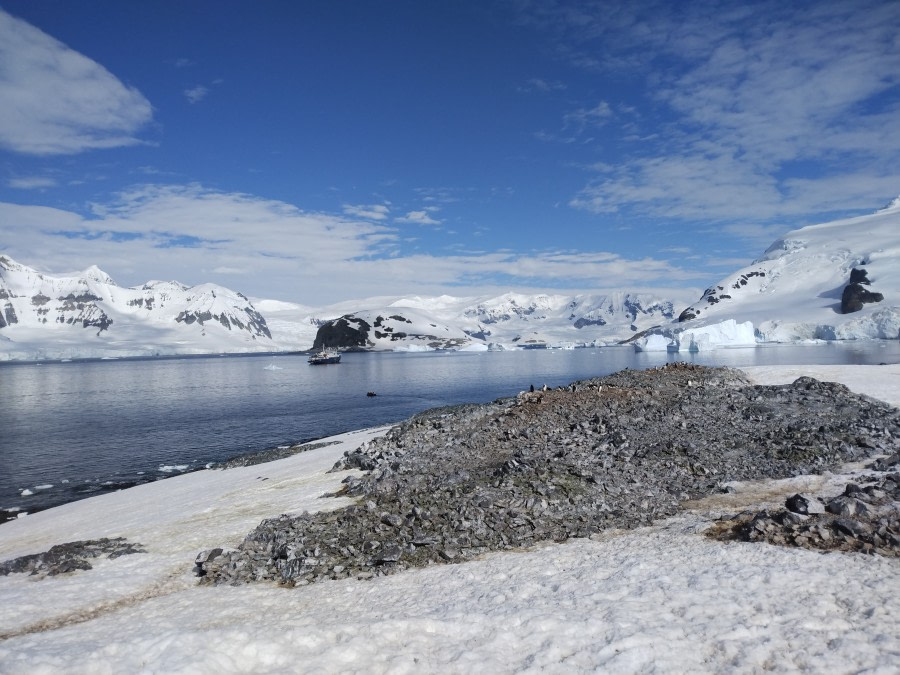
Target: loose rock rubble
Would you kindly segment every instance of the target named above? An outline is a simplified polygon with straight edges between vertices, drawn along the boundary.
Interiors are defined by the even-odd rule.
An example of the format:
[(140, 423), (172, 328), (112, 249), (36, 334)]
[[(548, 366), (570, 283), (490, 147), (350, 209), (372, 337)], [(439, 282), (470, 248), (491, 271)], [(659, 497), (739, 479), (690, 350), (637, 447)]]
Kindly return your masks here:
[(88, 561), (102, 556), (112, 559), (125, 555), (145, 552), (142, 544), (128, 542), (124, 537), (77, 541), (56, 545), (45, 552), (23, 556), (0, 563), (0, 577), (13, 573), (26, 573), (40, 577), (53, 576), (78, 570), (89, 570), (93, 567)]
[(289, 585), (349, 577), (367, 578), (429, 564), (464, 561), (489, 551), (519, 549), (541, 542), (588, 536), (607, 528), (632, 528), (675, 513), (681, 501), (717, 493), (727, 481), (785, 477), (818, 472), (848, 461), (900, 450), (900, 410), (852, 392), (842, 385), (803, 378), (783, 386), (753, 386), (739, 370), (675, 364), (646, 371), (624, 371), (607, 377), (577, 382), (557, 390), (530, 392), (489, 404), (437, 409), (416, 416), (346, 455), (334, 469), (359, 468), (369, 473), (346, 478), (340, 494), (359, 498), (356, 505), (330, 512), (281, 516), (263, 521), (236, 550), (215, 549), (198, 555), (196, 571), (204, 583), (235, 584), (268, 579)]
[(900, 453), (885, 460), (878, 460), (868, 467), (873, 474), (855, 483), (848, 483), (842, 494), (824, 497), (796, 494), (786, 500), (784, 509), (773, 512), (767, 510), (741, 513), (711, 529), (709, 535), (719, 539), (760, 542), (825, 551), (852, 551), (900, 558)]

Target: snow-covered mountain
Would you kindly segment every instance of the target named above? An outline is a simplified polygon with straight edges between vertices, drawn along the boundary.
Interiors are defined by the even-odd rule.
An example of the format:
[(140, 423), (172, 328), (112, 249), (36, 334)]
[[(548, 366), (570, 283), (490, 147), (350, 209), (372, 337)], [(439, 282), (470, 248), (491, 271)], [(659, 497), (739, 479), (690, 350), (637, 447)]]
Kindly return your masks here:
[(759, 260), (727, 277), (704, 292), (701, 299), (680, 312), (678, 329), (690, 330), (732, 319), (738, 322), (752, 322), (759, 341), (786, 342), (810, 339), (897, 339), (900, 334), (900, 202), (900, 198), (874, 214), (805, 227), (788, 233), (773, 243)]
[(606, 295), (527, 295), (510, 293), (495, 297), (459, 298), (450, 296), (401, 298), (379, 308), (349, 312), (336, 319), (321, 323), (314, 346), (378, 350), (429, 348), (532, 347), (615, 343), (630, 336), (636, 331), (671, 323), (675, 317), (675, 301), (652, 294), (620, 292)]
[(96, 266), (67, 276), (51, 276), (19, 263), (6, 256), (0, 256), (0, 359), (26, 359), (134, 356), (269, 351), (277, 349), (264, 318), (244, 295), (210, 283), (189, 287), (176, 282), (151, 281), (139, 287), (122, 288)]
[(476, 342), (459, 327), (440, 323), (430, 315), (408, 308), (384, 308), (372, 310), (365, 310), (348, 314), (322, 324), (316, 335), (314, 349), (331, 348), (343, 348), (373, 350), (424, 350), (465, 348)]
[(519, 343), (522, 339), (542, 340), (548, 343), (598, 344), (619, 342), (636, 332), (673, 321), (676, 312), (674, 300), (649, 293), (629, 293), (624, 291), (602, 295), (547, 295), (525, 296), (511, 293), (478, 302), (465, 308), (462, 317), (468, 331), (494, 341)]
[(242, 294), (208, 283), (189, 288), (177, 282), (150, 281), (140, 287), (122, 288), (96, 266), (71, 274), (54, 277), (0, 255), (0, 359), (27, 360), (70, 358), (306, 350), (323, 346), (372, 350), (472, 349), (501, 346), (543, 346), (614, 343), (649, 327), (672, 323), (677, 308), (674, 300), (647, 293), (614, 293), (606, 295), (527, 295), (510, 293), (494, 297), (378, 297), (317, 308), (282, 301), (259, 299), (252, 302)]
[(685, 350), (692, 343), (701, 349), (726, 344), (869, 338), (896, 339), (900, 336), (900, 197), (875, 214), (796, 229), (776, 241), (761, 258), (706, 290), (698, 301), (688, 305), (690, 295), (675, 289), (665, 295), (645, 292), (567, 295), (509, 293), (498, 296), (377, 297), (316, 308), (277, 300), (251, 300), (240, 294), (210, 283), (188, 288), (180, 283), (154, 281), (134, 288), (122, 288), (95, 266), (69, 276), (50, 276), (0, 255), (0, 360), (306, 350), (323, 346), (372, 350), (469, 349), (616, 344), (640, 334), (656, 335), (655, 348), (666, 349), (674, 337)]

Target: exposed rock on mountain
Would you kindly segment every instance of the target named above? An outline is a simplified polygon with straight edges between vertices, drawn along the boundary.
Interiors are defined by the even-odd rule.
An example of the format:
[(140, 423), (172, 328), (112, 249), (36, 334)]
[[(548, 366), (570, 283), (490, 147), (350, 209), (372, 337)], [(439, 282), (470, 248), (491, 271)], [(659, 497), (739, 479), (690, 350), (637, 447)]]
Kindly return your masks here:
[(350, 315), (346, 315), (337, 319), (324, 322), (318, 329), (313, 346), (313, 350), (328, 349), (363, 349), (370, 345), (368, 339), (371, 326), (364, 320)]
[(325, 322), (319, 327), (314, 344), (314, 349), (330, 348), (376, 350), (395, 350), (399, 348), (452, 349), (463, 347), (471, 343), (473, 339), (460, 329), (439, 323), (431, 317), (415, 310), (392, 308), (377, 310), (367, 310), (345, 315), (337, 319)]
[(267, 351), (275, 348), (265, 319), (242, 294), (211, 284), (188, 287), (176, 282), (149, 282), (140, 287), (122, 288), (95, 266), (76, 274), (61, 276), (47, 275), (0, 255), (0, 330), (5, 338), (0, 358), (67, 358), (87, 356), (132, 356), (233, 351)]
[(865, 303), (871, 303), (880, 302), (885, 298), (881, 293), (871, 292), (863, 286), (872, 283), (867, 279), (867, 270), (854, 268), (851, 272), (850, 281), (843, 291), (841, 302), (841, 313), (846, 314), (860, 311)]

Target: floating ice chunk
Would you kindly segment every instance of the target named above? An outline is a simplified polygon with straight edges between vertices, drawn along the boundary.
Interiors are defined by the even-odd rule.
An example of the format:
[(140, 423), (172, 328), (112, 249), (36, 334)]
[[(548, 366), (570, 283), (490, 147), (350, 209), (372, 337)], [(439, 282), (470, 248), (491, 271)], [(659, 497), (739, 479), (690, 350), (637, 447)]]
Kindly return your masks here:
[(30, 496), (34, 494), (31, 490), (26, 488), (27, 489), (22, 490), (20, 494), (22, 496)]
[(159, 467), (158, 471), (165, 473), (170, 473), (178, 471), (183, 471), (187, 469), (189, 465), (164, 465)]
[(45, 490), (53, 488), (55, 486), (52, 484), (44, 484), (35, 486), (36, 491), (37, 490)]

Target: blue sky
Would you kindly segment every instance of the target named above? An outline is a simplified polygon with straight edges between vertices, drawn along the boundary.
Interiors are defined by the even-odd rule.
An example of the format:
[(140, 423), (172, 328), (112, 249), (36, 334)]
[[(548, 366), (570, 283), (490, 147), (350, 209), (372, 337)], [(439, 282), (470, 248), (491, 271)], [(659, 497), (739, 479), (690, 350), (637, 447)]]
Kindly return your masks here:
[(506, 0), (318, 2), (0, 0), (0, 253), (57, 274), (97, 264), (123, 286), (155, 279), (219, 283), (249, 295), (317, 305), (376, 295), (471, 295), (506, 291), (601, 292), (613, 289), (701, 290), (758, 256), (778, 235), (800, 226), (875, 210), (900, 194), (900, 2), (615, 2)]

